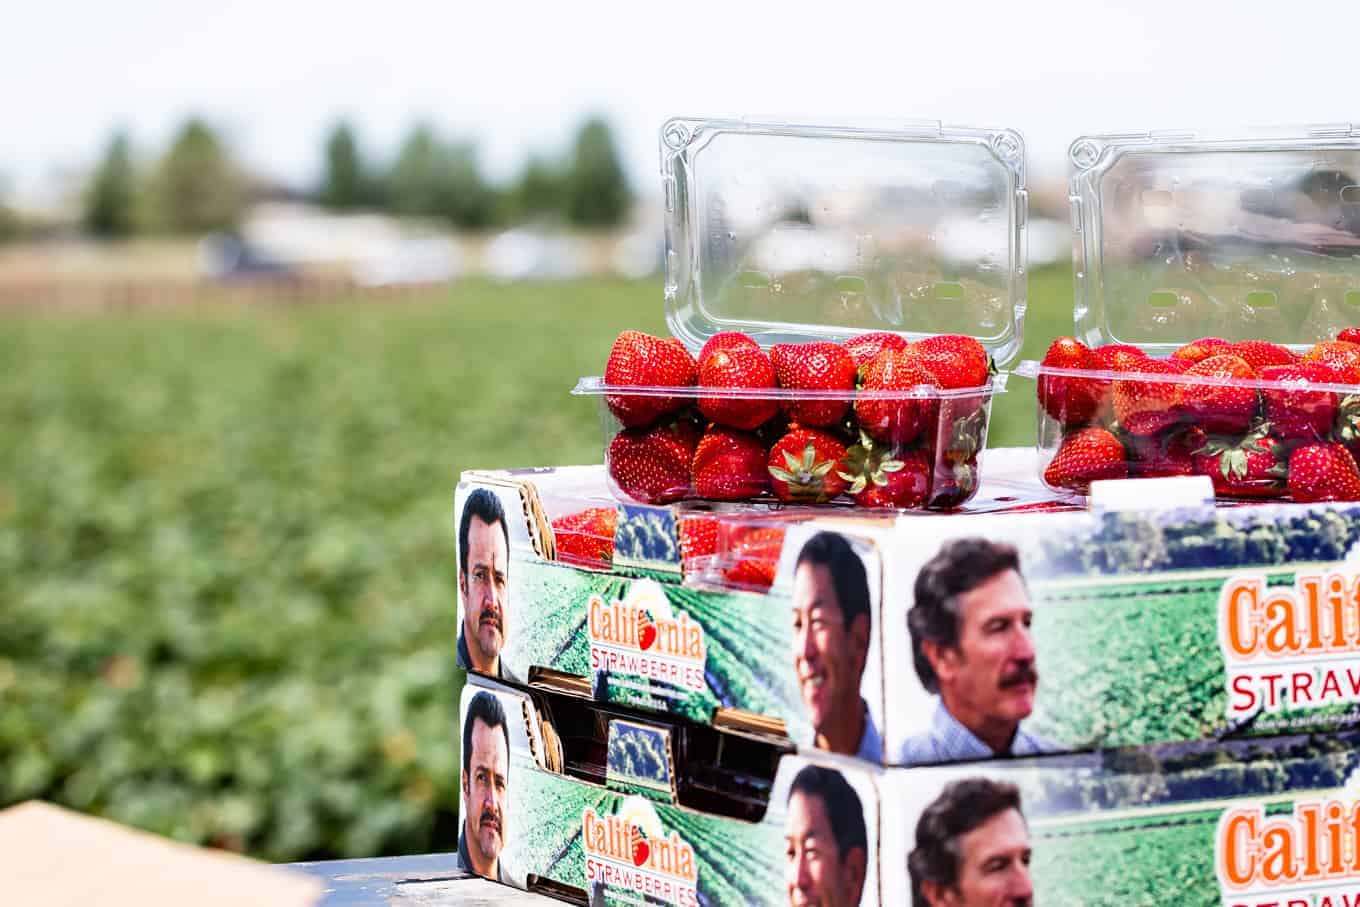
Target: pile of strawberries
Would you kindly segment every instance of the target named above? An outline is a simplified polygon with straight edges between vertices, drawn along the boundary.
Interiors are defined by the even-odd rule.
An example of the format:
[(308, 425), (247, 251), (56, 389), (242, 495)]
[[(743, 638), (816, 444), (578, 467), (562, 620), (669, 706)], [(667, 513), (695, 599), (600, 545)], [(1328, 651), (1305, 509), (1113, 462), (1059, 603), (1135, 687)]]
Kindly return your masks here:
[[(1086, 493), (1092, 480), (1201, 474), (1210, 476), (1218, 496), (1240, 498), (1291, 498), (1296, 501), (1360, 500), (1360, 399), (1313, 385), (1360, 385), (1360, 328), (1346, 328), (1333, 340), (1319, 342), (1301, 356), (1282, 346), (1262, 341), (1231, 342), (1211, 336), (1188, 343), (1164, 359), (1151, 358), (1134, 345), (1112, 344), (1091, 349), (1069, 336), (1056, 339), (1045, 355), (1041, 366), (1110, 373), (1109, 377), (1052, 374), (1041, 369), (1038, 382), (1039, 404), (1062, 431), (1061, 441), (1043, 476), (1048, 486)], [(1172, 377), (1183, 375), (1197, 380), (1179, 381)]]
[[(619, 491), (643, 503), (666, 503), (693, 497), (723, 502), (770, 497), (793, 503), (824, 503), (848, 494), (858, 506), (880, 508), (953, 507), (967, 500), (976, 489), (976, 457), (985, 439), (989, 376), (995, 371), (986, 350), (972, 337), (942, 334), (911, 343), (891, 332), (864, 333), (841, 344), (830, 341), (775, 345), (767, 352), (743, 332), (723, 332), (710, 337), (696, 359), (679, 341), (627, 330), (616, 338), (604, 372), (608, 407), (622, 427), (608, 445), (605, 461)], [(980, 388), (976, 396), (947, 393), (959, 388)], [(628, 387), (651, 389), (647, 393), (626, 394)]]

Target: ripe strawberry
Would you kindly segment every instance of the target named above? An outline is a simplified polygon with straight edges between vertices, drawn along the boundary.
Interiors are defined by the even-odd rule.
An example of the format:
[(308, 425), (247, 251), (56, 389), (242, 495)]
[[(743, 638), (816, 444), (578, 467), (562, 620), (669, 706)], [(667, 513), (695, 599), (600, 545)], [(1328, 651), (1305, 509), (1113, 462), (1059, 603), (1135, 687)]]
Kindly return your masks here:
[(561, 516), (551, 521), (557, 561), (581, 566), (606, 569), (611, 566), (614, 547), (617, 511), (614, 507), (596, 507)]
[(640, 867), (646, 863), (650, 855), (650, 847), (645, 834), (635, 822), (631, 827), (630, 840), (634, 865)]
[(1219, 353), (1231, 343), (1225, 339), (1214, 337), (1204, 337), (1184, 345), (1171, 354), (1171, 358), (1179, 359), (1194, 364)]
[(710, 513), (696, 513), (681, 517), (678, 524), (678, 530), (682, 571), (686, 577), (697, 575), (705, 571), (717, 552), (719, 529), (719, 519)]
[(901, 445), (911, 443), (927, 428), (935, 427), (938, 411), (938, 398), (923, 391), (921, 396), (872, 396), (877, 392), (907, 391), (919, 387), (939, 387), (939, 381), (915, 357), (910, 349), (902, 351), (885, 349), (865, 368), (861, 391), (854, 404), (855, 413), (862, 427), (875, 439)]
[[(1038, 399), (1047, 413), (1065, 427), (1084, 425), (1094, 420), (1102, 407), (1103, 402), (1100, 382), (1086, 378), (1040, 374), (1037, 384)], [(1100, 368), (1099, 362), (1088, 347), (1071, 337), (1061, 337), (1052, 342), (1040, 364), (1051, 368), (1093, 370)]]
[(1317, 362), (1329, 366), (1341, 382), (1347, 384), (1360, 384), (1360, 344), (1338, 340), (1319, 342), (1303, 355), (1303, 360), (1307, 362)]
[(742, 332), (728, 331), (712, 334), (704, 344), (696, 360), (700, 366), (713, 353), (719, 350), (743, 347), (760, 348), (756, 341)]
[(649, 612), (641, 609), (638, 614), (637, 628), (638, 632), (638, 647), (644, 651), (651, 648), (657, 638), (658, 632)]
[(1238, 434), (1246, 431), (1257, 410), (1258, 396), (1255, 387), (1243, 386), (1236, 382), (1255, 379), (1255, 373), (1244, 359), (1230, 355), (1215, 355), (1195, 364), (1184, 374), (1188, 377), (1199, 377), (1213, 380), (1202, 383), (1181, 383), (1175, 404), (1196, 424), (1209, 433)]
[(1258, 377), (1264, 380), (1284, 382), (1296, 390), (1262, 389), (1265, 420), (1271, 424), (1273, 433), (1280, 438), (1312, 440), (1326, 438), (1331, 431), (1337, 415), (1338, 401), (1335, 392), (1304, 390), (1312, 383), (1340, 383), (1336, 374), (1327, 366), (1318, 362), (1300, 362), (1295, 364), (1267, 366), (1259, 370)]
[[(698, 372), (698, 382), (701, 388), (773, 390), (776, 386), (775, 370), (769, 356), (758, 348), (736, 346), (731, 348), (717, 350), (703, 361)], [(709, 420), (736, 428), (751, 430), (773, 417), (778, 412), (779, 404), (773, 395), (701, 394), (698, 400), (699, 409)]]
[(937, 379), (940, 387), (947, 389), (980, 387), (986, 384), (992, 371), (990, 358), (985, 349), (977, 340), (970, 336), (945, 334), (928, 337), (912, 343), (907, 351)]
[(1346, 342), (1356, 343), (1360, 346), (1360, 327), (1347, 327), (1338, 332), (1336, 336), (1336, 340)]
[(844, 418), (853, 396), (857, 374), (855, 362), (849, 352), (839, 344), (828, 342), (813, 342), (801, 344), (775, 344), (770, 351), (778, 384), (786, 389), (843, 392), (840, 398), (797, 399), (784, 401), (784, 408), (789, 417), (805, 426), (818, 427), (834, 425)]
[(917, 508), (923, 506), (929, 497), (932, 463), (929, 454), (923, 449), (916, 449), (895, 454), (889, 446), (875, 441), (867, 432), (861, 431), (859, 442), (848, 449), (842, 468), (838, 470), (838, 475), (849, 483), (848, 492), (855, 500), (856, 506), (882, 508)]
[[(640, 332), (628, 330), (619, 334), (610, 351), (604, 374), (605, 384), (615, 386), (660, 387), (685, 387), (695, 384), (696, 366), (693, 358), (683, 346), (672, 338), (665, 340)], [(662, 415), (686, 405), (686, 398), (667, 395), (634, 395), (612, 394), (607, 396), (606, 401), (612, 413), (626, 427), (639, 427), (649, 424)]]
[(1264, 423), (1242, 438), (1218, 435), (1209, 435), (1204, 444), (1193, 452), (1193, 467), (1196, 474), (1209, 476), (1213, 482), (1215, 492), (1218, 496), (1264, 498), (1284, 496), (1286, 470), (1283, 463), (1288, 454), (1282, 441), (1269, 435), (1270, 426)]
[(780, 500), (800, 503), (825, 502), (845, 491), (849, 483), (838, 475), (837, 471), (846, 455), (846, 447), (838, 438), (821, 430), (794, 427), (772, 447), (768, 461), (768, 470), (772, 478), (772, 490)]
[(1322, 501), (1360, 501), (1360, 472), (1354, 458), (1344, 445), (1336, 442), (1317, 442), (1303, 445), (1294, 449), (1289, 458), (1287, 487), (1290, 495), (1295, 501), (1307, 503)]
[(1256, 372), (1267, 366), (1288, 365), (1298, 362), (1300, 358), (1287, 348), (1277, 344), (1255, 340), (1231, 343), (1217, 354), (1235, 355), (1243, 359)]
[(1044, 482), (1051, 487), (1068, 489), (1083, 494), (1088, 493), (1091, 481), (1126, 478), (1129, 472), (1125, 450), (1118, 438), (1106, 429), (1093, 427), (1080, 430), (1066, 436), (1044, 473)]
[(883, 331), (862, 334), (845, 341), (843, 345), (851, 355), (857, 369), (861, 369), (868, 365), (883, 349), (904, 350), (908, 348), (908, 341), (899, 334)]
[(723, 577), (730, 585), (761, 590), (767, 589), (773, 584), (784, 540), (784, 529), (780, 527), (759, 526), (732, 528), (726, 551), (721, 557), (723, 564)]
[(769, 489), (766, 449), (754, 435), (715, 425), (710, 427), (699, 440), (691, 467), (693, 486), (698, 497), (713, 500), (742, 500), (758, 496)]
[[(1154, 435), (1180, 420), (1176, 406), (1179, 384), (1173, 381), (1151, 379), (1140, 380), (1132, 376), (1114, 381), (1112, 390), (1113, 412), (1120, 427), (1132, 435)], [(1171, 375), (1183, 373), (1191, 367), (1186, 362), (1145, 358), (1135, 364), (1136, 375)]]
[(1130, 435), (1127, 439), (1125, 445), (1129, 461), (1129, 477), (1162, 477), (1188, 475), (1194, 474), (1191, 451), (1204, 446), (1204, 433), (1193, 428), (1186, 432), (1174, 431), (1157, 435)]
[(1097, 359), (1101, 369), (1111, 371), (1123, 371), (1136, 370), (1135, 366), (1138, 361), (1149, 358), (1147, 354), (1138, 347), (1128, 344), (1106, 344), (1091, 350)]
[(692, 423), (682, 420), (675, 423), (662, 423), (647, 429), (626, 429), (618, 433), (610, 443), (606, 455), (608, 472), (618, 489), (623, 495), (643, 503), (670, 503), (690, 495), (690, 467), (698, 440), (698, 430)]

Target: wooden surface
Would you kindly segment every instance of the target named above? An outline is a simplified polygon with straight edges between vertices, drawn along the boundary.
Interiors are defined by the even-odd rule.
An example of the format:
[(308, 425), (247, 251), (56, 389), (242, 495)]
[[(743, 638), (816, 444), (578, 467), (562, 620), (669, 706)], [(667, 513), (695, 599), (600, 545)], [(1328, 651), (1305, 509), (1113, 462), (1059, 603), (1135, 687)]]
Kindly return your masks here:
[(464, 907), (481, 907), (488, 904), (497, 907), (559, 907), (563, 902), (491, 882), (472, 875), (462, 869), (456, 854), (448, 854), (290, 864), (291, 868), (300, 870), (321, 879), (326, 887), (319, 907), (442, 907), (449, 904)]

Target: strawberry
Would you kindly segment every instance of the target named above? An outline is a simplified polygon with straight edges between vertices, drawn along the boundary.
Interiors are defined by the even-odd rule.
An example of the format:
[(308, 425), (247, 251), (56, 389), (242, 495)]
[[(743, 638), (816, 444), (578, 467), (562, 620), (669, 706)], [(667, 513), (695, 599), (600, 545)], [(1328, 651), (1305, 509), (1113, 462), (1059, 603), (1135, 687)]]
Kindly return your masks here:
[(1106, 429), (1093, 427), (1080, 430), (1066, 436), (1044, 473), (1044, 482), (1051, 487), (1068, 489), (1086, 495), (1092, 481), (1127, 478), (1129, 471), (1125, 450), (1118, 438)]
[(697, 513), (681, 517), (678, 524), (678, 531), (682, 570), (686, 577), (702, 573), (715, 556), (718, 544), (719, 522), (717, 517), (708, 513)]
[(1128, 344), (1105, 344), (1092, 350), (1102, 370), (1115, 371), (1126, 371), (1135, 370), (1136, 362), (1149, 358), (1147, 354), (1138, 347)]
[(553, 519), (551, 523), (557, 560), (580, 566), (608, 569), (611, 565), (614, 547), (617, 511), (614, 507), (596, 507), (569, 514)]
[(658, 632), (650, 614), (645, 610), (640, 610), (638, 617), (638, 647), (644, 651), (651, 648), (657, 638)]
[(947, 389), (980, 387), (986, 384), (992, 371), (990, 358), (985, 349), (975, 338), (964, 335), (951, 335), (947, 334), (928, 337), (912, 343), (907, 351), (936, 378), (940, 387)]
[(1209, 476), (1213, 482), (1215, 493), (1220, 496), (1261, 498), (1283, 496), (1285, 489), (1285, 473), (1284, 461), (1287, 455), (1283, 442), (1269, 435), (1270, 425), (1263, 423), (1243, 438), (1210, 434), (1200, 447), (1193, 451), (1193, 467), (1196, 474)]
[(650, 855), (650, 847), (645, 834), (635, 822), (631, 828), (630, 839), (633, 864), (640, 867), (646, 863)]
[(883, 331), (862, 334), (845, 341), (843, 345), (851, 355), (857, 369), (863, 369), (884, 349), (891, 349), (901, 351), (908, 348), (908, 341), (899, 334)]
[(1319, 342), (1303, 355), (1303, 360), (1307, 362), (1317, 362), (1329, 366), (1343, 384), (1360, 384), (1360, 344), (1338, 340)]
[(690, 495), (690, 468), (698, 439), (698, 430), (692, 423), (683, 420), (675, 423), (662, 423), (647, 429), (626, 429), (618, 433), (610, 443), (606, 455), (608, 473), (622, 495), (644, 503), (670, 503)]
[(701, 349), (696, 361), (700, 365), (713, 353), (719, 350), (743, 347), (760, 348), (756, 341), (742, 332), (727, 331), (716, 333), (710, 336)]
[(1326, 438), (1331, 431), (1338, 409), (1337, 395), (1330, 391), (1305, 391), (1310, 383), (1340, 383), (1331, 368), (1319, 362), (1299, 362), (1295, 364), (1266, 366), (1258, 371), (1258, 378), (1286, 383), (1293, 389), (1287, 390), (1268, 388), (1263, 389), (1264, 417), (1271, 425), (1274, 434), (1280, 438), (1310, 440)]
[(1308, 503), (1322, 501), (1360, 501), (1360, 471), (1353, 456), (1345, 446), (1336, 442), (1317, 442), (1302, 445), (1294, 449), (1289, 458), (1287, 488), (1294, 501)]
[[(1178, 421), (1180, 416), (1176, 409), (1176, 400), (1179, 386), (1176, 382), (1164, 380), (1138, 380), (1132, 376), (1115, 380), (1112, 387), (1113, 412), (1120, 427), (1126, 432), (1136, 435), (1154, 435)], [(1146, 358), (1137, 362), (1133, 370), (1138, 375), (1170, 375), (1183, 373), (1192, 366), (1180, 360), (1162, 360)]]
[[(693, 356), (675, 339), (664, 340), (641, 332), (628, 330), (619, 334), (610, 351), (604, 374), (605, 384), (615, 386), (685, 387), (695, 384), (696, 368)], [(638, 427), (650, 424), (662, 415), (685, 406), (686, 398), (667, 395), (627, 395), (611, 394), (606, 397), (607, 406), (624, 427)]]
[(1171, 358), (1183, 360), (1193, 364), (1217, 354), (1230, 345), (1229, 341), (1216, 337), (1204, 337), (1184, 345), (1171, 354)]
[(722, 558), (724, 579), (732, 585), (756, 589), (767, 589), (773, 584), (784, 541), (784, 529), (779, 527), (760, 526), (734, 528), (730, 531), (729, 542)]
[(771, 448), (767, 468), (772, 478), (772, 490), (780, 500), (803, 503), (828, 501), (844, 491), (849, 483), (838, 475), (837, 471), (846, 455), (846, 447), (837, 437), (820, 430), (795, 426)]
[(978, 489), (978, 458), (974, 455), (961, 460), (945, 461), (937, 464), (932, 478), (929, 505), (932, 509), (951, 509), (959, 506), (971, 499)]
[(849, 408), (855, 387), (857, 369), (851, 354), (841, 345), (830, 342), (814, 342), (801, 344), (775, 344), (770, 351), (778, 384), (786, 389), (843, 392), (843, 396), (838, 398), (798, 399), (784, 401), (784, 408), (790, 418), (805, 426), (818, 427), (834, 425), (844, 417)]
[(1194, 474), (1191, 452), (1203, 446), (1205, 437), (1202, 431), (1193, 428), (1186, 432), (1175, 431), (1158, 435), (1130, 435), (1125, 444), (1129, 462), (1129, 476), (1134, 477), (1160, 477), (1190, 475)]
[[(739, 346), (715, 351), (704, 360), (698, 370), (698, 382), (701, 388), (773, 390), (777, 385), (774, 367), (768, 355), (758, 347)], [(736, 428), (750, 430), (773, 417), (778, 412), (779, 404), (773, 395), (728, 395), (720, 394), (700, 394), (698, 402), (700, 410), (709, 420)]]
[(1256, 340), (1232, 343), (1215, 354), (1235, 355), (1243, 359), (1256, 373), (1266, 366), (1289, 365), (1298, 362), (1300, 358), (1287, 348), (1277, 344)]
[[(1040, 374), (1037, 384), (1038, 399), (1047, 413), (1065, 427), (1083, 425), (1094, 420), (1103, 406), (1100, 382), (1091, 379)], [(1088, 347), (1071, 337), (1061, 337), (1052, 342), (1040, 364), (1051, 368), (1093, 370), (1100, 368), (1099, 362)]]
[(875, 439), (901, 445), (911, 443), (927, 428), (935, 428), (938, 410), (938, 398), (923, 391), (921, 396), (872, 396), (876, 392), (906, 391), (918, 387), (940, 387), (939, 382), (915, 357), (910, 349), (901, 351), (885, 349), (865, 369), (861, 391), (871, 394), (862, 393), (854, 402), (855, 414), (863, 428)]
[(1355, 343), (1360, 345), (1360, 327), (1347, 327), (1338, 332), (1336, 336), (1336, 340), (1346, 342)]
[(755, 497), (768, 490), (769, 484), (766, 449), (754, 435), (715, 425), (709, 428), (699, 440), (691, 466), (691, 476), (695, 492), (699, 497), (714, 500), (742, 500)]
[(1254, 379), (1256, 374), (1244, 359), (1230, 355), (1215, 355), (1190, 367), (1185, 373), (1187, 377), (1199, 377), (1212, 380), (1201, 383), (1183, 383), (1178, 385), (1176, 404), (1194, 423), (1209, 433), (1238, 434), (1245, 432), (1257, 410), (1258, 396), (1255, 387), (1245, 387), (1235, 382)]
[(838, 475), (849, 483), (848, 491), (859, 507), (896, 508), (918, 508), (925, 504), (929, 496), (932, 467), (931, 459), (925, 450), (915, 449), (895, 455), (889, 447), (874, 440), (867, 432), (861, 431), (859, 442), (849, 449)]

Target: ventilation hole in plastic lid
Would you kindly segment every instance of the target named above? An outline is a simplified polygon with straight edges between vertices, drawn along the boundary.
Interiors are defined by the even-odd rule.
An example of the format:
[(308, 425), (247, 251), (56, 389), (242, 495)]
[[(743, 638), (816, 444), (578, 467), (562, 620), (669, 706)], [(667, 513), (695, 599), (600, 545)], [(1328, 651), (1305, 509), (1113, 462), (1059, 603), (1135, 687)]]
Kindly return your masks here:
[(1142, 203), (1145, 208), (1160, 208), (1171, 207), (1173, 200), (1172, 194), (1169, 190), (1153, 189), (1148, 189), (1141, 192), (1141, 199)]
[(1271, 291), (1254, 291), (1247, 294), (1245, 302), (1247, 306), (1254, 309), (1275, 307), (1277, 301), (1277, 297), (1275, 293)]
[(1177, 293), (1169, 290), (1161, 290), (1150, 293), (1147, 299), (1147, 306), (1154, 308), (1170, 308), (1176, 306), (1179, 301), (1179, 297)]
[(1239, 198), (1240, 208), (1246, 211), (1266, 212), (1274, 210), (1276, 206), (1276, 195), (1273, 190), (1265, 189), (1252, 189), (1242, 191)]
[(1360, 205), (1360, 185), (1349, 185), (1341, 189), (1340, 197), (1344, 204)]
[(1343, 299), (1346, 306), (1360, 310), (1360, 290), (1350, 290), (1345, 293)]
[(835, 282), (835, 286), (838, 292), (845, 293), (864, 293), (867, 287), (866, 281), (860, 277), (849, 275), (844, 275), (836, 278)]
[(964, 289), (961, 284), (952, 282), (940, 282), (933, 285), (933, 291), (935, 299), (939, 301), (958, 301), (964, 299)]
[(740, 273), (738, 280), (739, 285), (748, 288), (765, 289), (769, 288), (771, 281), (769, 275), (764, 272), (752, 270), (748, 270)]

